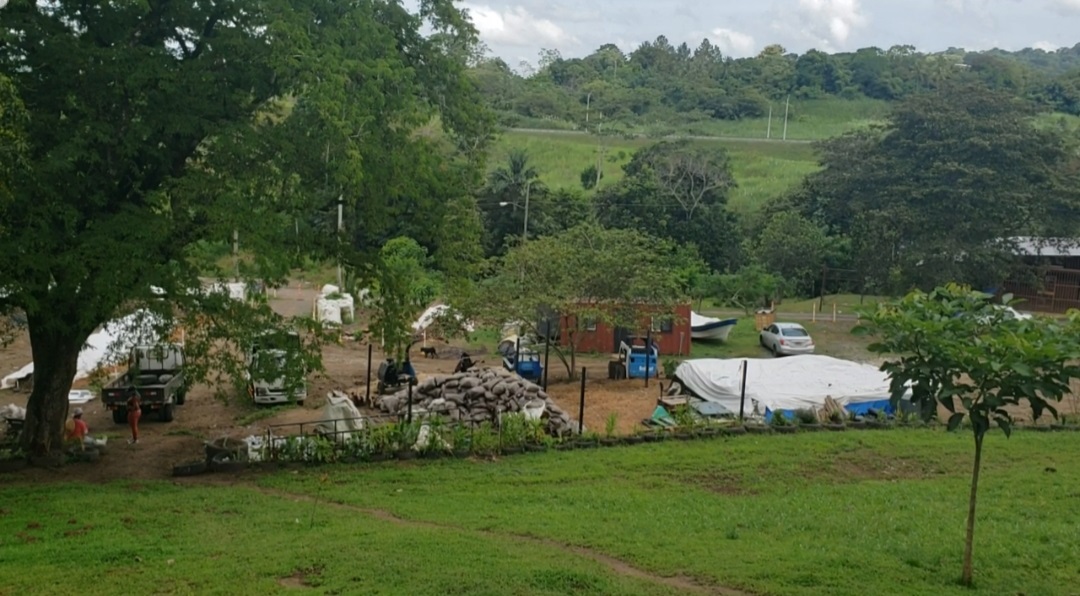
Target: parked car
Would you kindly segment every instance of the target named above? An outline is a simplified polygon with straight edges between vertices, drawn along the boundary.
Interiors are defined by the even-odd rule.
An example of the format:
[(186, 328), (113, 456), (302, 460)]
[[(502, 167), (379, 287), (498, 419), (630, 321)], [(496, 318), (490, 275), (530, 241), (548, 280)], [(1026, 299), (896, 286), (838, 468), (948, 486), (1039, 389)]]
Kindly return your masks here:
[(760, 341), (761, 345), (772, 352), (774, 356), (805, 354), (813, 354), (815, 348), (812, 338), (805, 328), (798, 324), (794, 323), (777, 322), (766, 327), (760, 334)]

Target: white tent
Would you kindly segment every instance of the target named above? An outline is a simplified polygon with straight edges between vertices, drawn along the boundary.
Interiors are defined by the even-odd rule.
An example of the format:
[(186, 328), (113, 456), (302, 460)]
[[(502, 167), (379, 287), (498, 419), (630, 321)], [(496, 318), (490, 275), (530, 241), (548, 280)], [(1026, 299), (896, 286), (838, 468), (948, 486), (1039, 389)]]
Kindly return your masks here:
[(743, 378), (743, 367), (746, 366), (746, 414), (780, 411), (791, 412), (802, 408), (821, 409), (829, 396), (850, 411), (862, 412), (869, 408), (887, 409), (890, 395), (890, 379), (875, 366), (819, 355), (802, 355), (782, 358), (714, 359), (685, 360), (676, 370), (675, 377), (689, 393), (708, 401), (718, 403), (733, 412), (739, 412)]
[[(83, 379), (102, 367), (122, 361), (135, 345), (152, 345), (161, 341), (153, 327), (161, 321), (156, 315), (146, 310), (139, 310), (131, 314), (108, 323), (88, 338), (78, 357), (75, 380)], [(0, 380), (0, 390), (16, 386), (18, 382), (30, 376), (35, 369), (32, 362)]]
[[(438, 304), (430, 307), (414, 322), (412, 326), (415, 332), (420, 332), (424, 331), (446, 314), (450, 310), (450, 306), (442, 304)], [(474, 329), (471, 323), (466, 322), (464, 326), (467, 332), (472, 332)]]

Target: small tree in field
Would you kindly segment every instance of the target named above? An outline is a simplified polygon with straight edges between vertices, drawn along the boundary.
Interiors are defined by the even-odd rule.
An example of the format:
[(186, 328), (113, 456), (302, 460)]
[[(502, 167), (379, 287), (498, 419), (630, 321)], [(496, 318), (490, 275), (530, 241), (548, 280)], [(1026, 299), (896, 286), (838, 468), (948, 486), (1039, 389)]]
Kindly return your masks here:
[(899, 356), (882, 364), (881, 370), (890, 376), (894, 406), (909, 387), (913, 402), (927, 419), (933, 416), (939, 404), (949, 411), (948, 430), (956, 430), (967, 417), (974, 435), (975, 452), (968, 509), (962, 583), (971, 586), (973, 573), (973, 546), (977, 492), (984, 438), (995, 424), (1009, 437), (1013, 426), (1009, 407), (1029, 406), (1034, 420), (1046, 412), (1058, 416), (1053, 404), (1070, 392), (1070, 381), (1080, 377), (1080, 313), (1072, 311), (1065, 323), (1048, 318), (1021, 318), (1008, 307), (1012, 297), (1007, 295), (1003, 304), (995, 304), (989, 295), (951, 284), (928, 293), (914, 292), (899, 300), (882, 304), (861, 313), (863, 321), (853, 332), (877, 336), (881, 340), (869, 347), (874, 352)]
[(642, 320), (640, 305), (647, 305), (670, 317), (666, 308), (676, 303), (682, 295), (677, 271), (685, 267), (685, 255), (666, 242), (631, 231), (606, 229), (594, 224), (582, 224), (560, 234), (540, 238), (512, 248), (496, 265), (493, 274), (483, 282), (468, 315), (471, 319), (496, 327), (510, 321), (520, 321), (529, 332), (538, 332), (536, 323), (543, 313), (558, 312), (563, 318), (563, 332), (570, 354), (569, 362), (555, 345), (556, 353), (563, 361), (571, 378), (576, 374), (576, 354), (580, 341), (592, 323), (635, 329), (648, 322)]

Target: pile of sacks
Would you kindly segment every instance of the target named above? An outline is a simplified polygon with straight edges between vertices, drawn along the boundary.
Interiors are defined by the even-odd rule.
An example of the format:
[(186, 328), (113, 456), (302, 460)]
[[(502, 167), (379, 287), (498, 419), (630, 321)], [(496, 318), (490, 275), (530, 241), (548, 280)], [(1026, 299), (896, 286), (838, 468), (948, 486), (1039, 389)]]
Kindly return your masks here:
[[(522, 414), (528, 419), (543, 421), (547, 432), (556, 436), (570, 434), (576, 427), (566, 413), (557, 406), (539, 386), (504, 369), (484, 368), (451, 375), (438, 375), (423, 381), (413, 388), (412, 401), (413, 414), (422, 413), (438, 414), (453, 422), (476, 424), (487, 422), (496, 424), (502, 414)], [(379, 397), (376, 404), (383, 412), (400, 416), (405, 415), (408, 409), (408, 388), (393, 394)]]

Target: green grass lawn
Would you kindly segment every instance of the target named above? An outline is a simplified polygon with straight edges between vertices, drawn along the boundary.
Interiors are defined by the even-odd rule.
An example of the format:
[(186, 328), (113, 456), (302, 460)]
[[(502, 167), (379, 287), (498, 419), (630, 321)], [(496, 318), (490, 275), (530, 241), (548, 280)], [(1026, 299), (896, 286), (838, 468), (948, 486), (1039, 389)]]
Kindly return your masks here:
[[(865, 349), (870, 342), (869, 338), (853, 336), (850, 331), (853, 325), (852, 321), (839, 321), (835, 323), (823, 319), (817, 322), (799, 321), (808, 331), (815, 341), (817, 354), (865, 362), (872, 355)], [(754, 317), (739, 317), (739, 321), (731, 332), (726, 342), (693, 340), (690, 358), (753, 358), (768, 357), (768, 352), (761, 348)]]
[[(753, 210), (769, 198), (782, 194), (798, 185), (805, 176), (818, 169), (812, 145), (763, 141), (759, 142), (712, 140), (697, 140), (698, 143), (721, 143), (728, 151), (731, 158), (734, 177), (738, 186), (731, 194), (729, 202), (733, 210), (742, 211)], [(524, 149), (539, 172), (541, 180), (551, 188), (580, 188), (580, 174), (588, 165), (596, 163), (599, 148), (597, 137), (575, 134), (509, 131), (503, 134), (494, 147), (488, 161), (489, 169), (504, 167), (511, 149)], [(605, 138), (602, 188), (617, 183), (623, 176), (622, 166), (628, 162), (635, 151), (651, 142), (645, 139), (629, 139)]]
[[(135, 593), (262, 594), (305, 583), (324, 593), (434, 594), (655, 594), (683, 592), (662, 578), (685, 576), (704, 586), (733, 588), (760, 594), (969, 594), (956, 583), (960, 571), (971, 452), (970, 435), (931, 429), (735, 438), (520, 456), (493, 461), (441, 461), (338, 466), (281, 472), (257, 478), (261, 489), (242, 484), (144, 483), (16, 485), (6, 478), (0, 493), (0, 592), (9, 593), (131, 594)], [(1080, 468), (1072, 454), (1080, 450), (1080, 434), (1019, 432), (1007, 441), (999, 432), (988, 437), (980, 495), (975, 557), (977, 594), (1062, 594), (1080, 584), (1079, 507)]]

